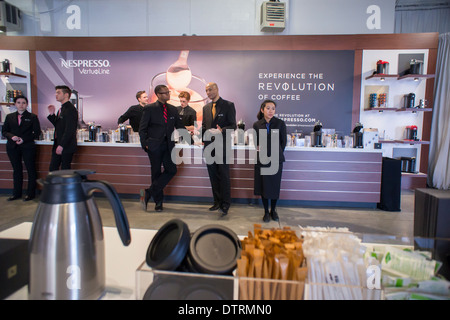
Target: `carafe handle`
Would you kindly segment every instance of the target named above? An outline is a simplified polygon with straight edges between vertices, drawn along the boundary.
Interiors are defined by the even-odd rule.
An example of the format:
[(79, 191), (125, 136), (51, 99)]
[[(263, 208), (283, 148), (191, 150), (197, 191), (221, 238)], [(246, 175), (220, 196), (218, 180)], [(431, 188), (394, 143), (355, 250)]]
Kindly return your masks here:
[(95, 189), (99, 189), (105, 194), (109, 201), (113, 210), (115, 218), (117, 228), (121, 239), (124, 245), (127, 246), (131, 243), (131, 237), (128, 220), (125, 211), (118, 195), (116, 191), (111, 184), (105, 181), (87, 180), (82, 182), (82, 187), (86, 194), (91, 194)]

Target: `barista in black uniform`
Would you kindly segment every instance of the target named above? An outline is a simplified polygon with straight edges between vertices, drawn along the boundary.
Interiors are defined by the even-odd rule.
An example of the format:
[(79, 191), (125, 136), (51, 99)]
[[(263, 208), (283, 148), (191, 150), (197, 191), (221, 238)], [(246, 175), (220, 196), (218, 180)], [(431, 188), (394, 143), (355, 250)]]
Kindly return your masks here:
[(136, 94), (136, 99), (138, 100), (139, 104), (131, 106), (124, 114), (120, 116), (118, 120), (118, 124), (122, 124), (124, 122), (128, 120), (134, 132), (139, 132), (139, 126), (141, 119), (143, 111), (144, 105), (145, 107), (148, 103), (148, 96), (146, 92), (144, 91), (138, 91)]
[(13, 176), (14, 184), (13, 195), (6, 200), (11, 201), (21, 198), (22, 194), (23, 174), (22, 159), (26, 167), (28, 175), (28, 182), (27, 195), (23, 201), (28, 201), (34, 199), (35, 195), (37, 174), (35, 165), (36, 149), (34, 140), (39, 138), (41, 131), (38, 117), (34, 114), (27, 111), (28, 101), (25, 96), (17, 96), (14, 100), (17, 111), (6, 116), (4, 124), (2, 128), (2, 135), (8, 139), (6, 148), (9, 159), (13, 168)]
[(70, 88), (64, 85), (55, 87), (55, 96), (57, 101), (61, 103), (61, 107), (55, 115), (55, 105), (48, 105), (49, 114), (47, 118), (55, 127), (54, 138), (54, 142), (52, 150), (52, 154), (49, 171), (59, 170), (61, 166), (61, 170), (70, 169), (73, 156), (77, 148), (77, 136), (78, 112), (74, 106), (70, 101), (71, 92)]
[[(283, 167), (283, 162), (285, 161), (284, 150), (286, 146), (287, 140), (286, 126), (284, 121), (278, 118), (274, 117), (276, 104), (273, 100), (265, 100), (261, 105), (260, 110), (257, 116), (258, 120), (253, 124), (253, 128), (256, 132), (256, 136), (255, 143), (257, 147), (258, 153), (257, 163), (255, 164), (254, 177), (254, 194), (261, 196), (265, 212), (263, 219), (264, 222), (269, 222), (271, 217), (275, 221), (280, 220), (276, 210), (276, 204), (280, 193), (281, 179)], [(267, 169), (274, 164), (270, 163), (264, 164), (260, 162), (260, 152), (270, 158), (273, 152), (278, 152), (278, 170), (273, 174), (262, 174), (262, 169)], [(276, 133), (280, 136), (275, 146), (271, 144), (271, 136)], [(267, 134), (267, 143), (262, 143), (262, 139), (260, 139), (260, 130)], [(269, 199), (271, 202), (271, 208), (269, 213)]]
[[(182, 122), (186, 129), (187, 130), (191, 132), (192, 135), (193, 133), (196, 128), (197, 114), (195, 110), (193, 108), (189, 106), (190, 96), (189, 92), (185, 91), (182, 91), (179, 95), (180, 103), (181, 105), (177, 107), (177, 109), (181, 118)], [(193, 140), (191, 137), (191, 144), (193, 144)]]

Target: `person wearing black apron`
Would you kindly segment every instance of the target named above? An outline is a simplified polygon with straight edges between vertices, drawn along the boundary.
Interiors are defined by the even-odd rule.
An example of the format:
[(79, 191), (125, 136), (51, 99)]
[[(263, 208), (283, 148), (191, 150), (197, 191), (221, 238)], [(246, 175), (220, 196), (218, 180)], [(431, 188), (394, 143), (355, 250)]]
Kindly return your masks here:
[[(188, 91), (182, 91), (178, 96), (180, 100), (181, 105), (177, 107), (180, 117), (183, 123), (183, 124), (188, 131), (192, 132), (196, 129), (197, 115), (196, 111), (190, 105), (189, 107), (189, 102), (191, 97)], [(192, 137), (191, 137), (190, 141), (186, 141), (192, 145), (194, 144)]]
[(34, 199), (35, 195), (37, 174), (35, 163), (36, 152), (36, 148), (34, 140), (39, 138), (41, 131), (39, 120), (36, 115), (27, 111), (28, 101), (25, 96), (16, 96), (14, 101), (17, 111), (6, 116), (4, 124), (2, 128), (2, 135), (7, 138), (7, 146), (6, 144), (7, 153), (13, 168), (13, 178), (14, 184), (13, 195), (6, 200), (11, 201), (22, 197), (23, 174), (22, 159), (24, 163), (28, 174), (28, 181), (27, 194), (23, 201), (28, 201)]
[[(277, 200), (279, 199), (283, 166), (283, 162), (285, 161), (284, 152), (286, 146), (287, 140), (286, 126), (284, 121), (278, 118), (274, 117), (276, 107), (276, 103), (271, 100), (265, 100), (261, 105), (260, 110), (257, 116), (258, 120), (253, 124), (253, 128), (256, 132), (255, 144), (257, 148), (257, 161), (254, 172), (254, 194), (261, 196), (265, 212), (263, 219), (264, 222), (269, 222), (271, 218), (275, 221), (280, 220), (276, 208)], [(275, 164), (275, 168), (279, 168), (272, 174), (263, 174), (265, 170), (274, 165), (273, 163), (264, 163), (267, 161), (261, 161), (261, 155), (266, 155), (270, 160), (274, 152), (278, 152), (278, 166)], [(274, 146), (271, 142), (271, 137), (276, 134), (278, 137)], [(265, 134), (267, 139), (260, 135)], [(269, 199), (271, 203), (269, 212)]]

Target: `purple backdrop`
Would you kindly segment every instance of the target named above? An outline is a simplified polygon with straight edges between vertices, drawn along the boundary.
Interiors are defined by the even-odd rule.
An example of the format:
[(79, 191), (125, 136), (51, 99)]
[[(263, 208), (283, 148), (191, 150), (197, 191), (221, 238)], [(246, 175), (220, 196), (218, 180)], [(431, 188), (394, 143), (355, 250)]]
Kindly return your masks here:
[[(325, 128), (334, 128), (342, 134), (349, 134), (352, 128), (351, 117), (352, 108), (354, 51), (190, 51), (187, 62), (193, 77), (187, 88), (205, 98), (205, 82), (215, 82), (219, 85), (220, 97), (235, 102), (238, 122), (241, 118), (246, 124), (246, 128), (251, 128), (261, 103), (266, 98), (277, 101), (277, 115), (286, 121), (289, 133), (297, 130), (309, 134), (315, 121), (320, 120)], [(165, 73), (169, 66), (177, 60), (180, 55), (180, 51), (80, 52), (39, 51), (36, 56), (37, 62), (37, 77), (39, 116), (43, 127), (51, 127), (47, 119), (47, 105), (54, 104), (58, 107), (54, 94), (54, 85), (65, 84), (77, 90), (83, 102), (83, 118), (85, 122), (94, 121), (105, 129), (117, 127), (117, 118), (126, 111), (129, 106), (136, 104), (135, 93), (140, 90), (146, 90), (151, 97), (151, 83), (165, 83)], [(198, 111), (207, 99), (193, 104)], [(175, 99), (177, 90), (172, 90)], [(175, 106), (180, 104), (174, 100)]]

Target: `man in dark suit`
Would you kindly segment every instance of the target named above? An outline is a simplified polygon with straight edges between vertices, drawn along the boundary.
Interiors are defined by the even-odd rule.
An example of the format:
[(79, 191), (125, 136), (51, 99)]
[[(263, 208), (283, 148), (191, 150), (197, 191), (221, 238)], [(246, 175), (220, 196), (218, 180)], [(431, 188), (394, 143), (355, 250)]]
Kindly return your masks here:
[(139, 132), (139, 126), (141, 119), (143, 111), (143, 107), (148, 104), (148, 96), (146, 92), (144, 91), (138, 91), (136, 95), (136, 99), (138, 100), (139, 104), (131, 106), (124, 114), (120, 116), (118, 120), (118, 124), (122, 124), (124, 122), (128, 120), (134, 132)]
[(56, 100), (61, 103), (61, 107), (56, 115), (55, 112), (55, 105), (48, 105), (49, 114), (48, 119), (55, 127), (54, 138), (54, 142), (52, 150), (52, 154), (49, 171), (59, 170), (60, 165), (62, 170), (71, 168), (72, 159), (77, 147), (77, 135), (78, 113), (75, 107), (70, 101), (71, 91), (68, 86), (55, 86), (56, 93), (55, 91)]
[[(226, 129), (236, 130), (236, 113), (234, 103), (223, 99), (219, 95), (219, 90), (216, 83), (208, 83), (206, 87), (206, 93), (211, 102), (207, 104), (203, 107), (203, 113), (202, 128), (204, 135), (207, 130), (212, 136), (211, 141), (204, 140), (205, 153), (209, 144), (221, 137), (223, 144), (223, 159), (222, 163), (215, 162), (207, 165), (208, 172), (212, 188), (214, 202), (213, 206), (209, 208), (210, 211), (221, 210), (221, 216), (227, 215), (231, 202), (231, 190), (229, 170), (229, 165), (226, 160), (227, 152), (230, 152), (231, 147), (226, 144)], [(215, 150), (210, 154), (205, 154), (205, 156), (215, 156)]]
[(37, 116), (27, 111), (28, 101), (26, 97), (22, 96), (17, 96), (14, 100), (17, 111), (6, 116), (4, 124), (2, 128), (2, 135), (8, 139), (6, 147), (7, 153), (13, 168), (13, 176), (14, 184), (13, 195), (6, 200), (11, 201), (21, 198), (22, 194), (23, 175), (22, 158), (26, 167), (28, 175), (28, 182), (27, 195), (23, 201), (28, 201), (34, 199), (35, 195), (37, 174), (35, 164), (36, 149), (34, 140), (39, 138), (41, 132), (39, 120)]
[[(142, 148), (147, 152), (150, 161), (151, 169), (151, 186), (145, 190), (144, 203), (144, 209), (147, 210), (148, 201), (153, 197), (156, 211), (163, 211), (164, 188), (176, 174), (177, 168), (171, 157), (171, 151), (175, 146), (175, 142), (171, 139), (174, 128), (184, 128), (183, 124), (178, 114), (176, 107), (166, 102), (170, 100), (170, 92), (167, 86), (163, 85), (157, 85), (154, 91), (158, 99), (157, 101), (151, 104), (147, 105), (144, 109), (139, 128), (140, 139)], [(161, 170), (161, 164), (164, 168), (164, 171)]]

